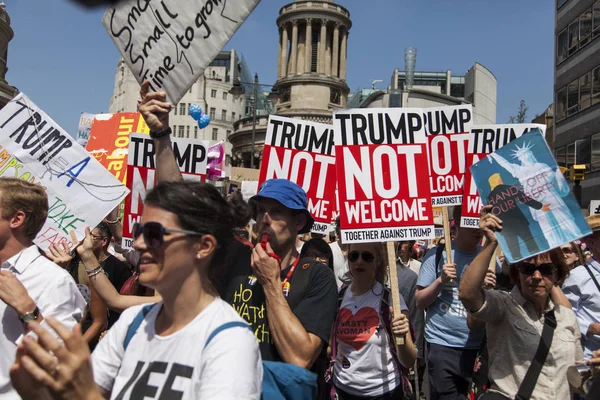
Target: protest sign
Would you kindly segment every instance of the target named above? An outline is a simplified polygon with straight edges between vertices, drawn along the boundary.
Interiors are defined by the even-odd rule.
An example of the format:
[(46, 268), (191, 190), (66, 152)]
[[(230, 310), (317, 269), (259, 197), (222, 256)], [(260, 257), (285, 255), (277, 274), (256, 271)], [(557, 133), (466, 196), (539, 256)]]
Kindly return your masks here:
[[(470, 133), (468, 149), (466, 157), (466, 164), (468, 168), (487, 155), (495, 151), (533, 129), (539, 130), (545, 135), (546, 126), (539, 124), (506, 124), (502, 125), (489, 125), (473, 126)], [(472, 177), (470, 170), (467, 168), (465, 176), (461, 217), (460, 226), (464, 227), (478, 229), (479, 216), (481, 205), (481, 201)]]
[(131, 132), (144, 133), (149, 133), (149, 129), (140, 113), (117, 113), (115, 114), (101, 114), (97, 115), (93, 122), (88, 143), (86, 147), (87, 151), (118, 179), (124, 184), (126, 184), (127, 170), (126, 158), (129, 145), (129, 136)]
[(242, 182), (240, 182), (229, 180), (227, 183), (225, 192), (226, 196), (228, 196), (233, 193), (241, 190)]
[(534, 256), (591, 233), (590, 229), (570, 188), (554, 159), (540, 131), (532, 130), (530, 133), (512, 141), (484, 158), (470, 168), (472, 175), (483, 202), (492, 206), (491, 212), (502, 220), (502, 230), (496, 233), (500, 245), (507, 259), (512, 263)]
[(79, 144), (85, 148), (89, 139), (91, 128), (95, 115), (90, 113), (82, 112), (81, 115), (79, 124), (77, 137), (76, 139)]
[[(122, 246), (126, 248), (132, 247), (132, 230), (134, 222), (139, 222), (143, 211), (143, 204), (146, 192), (154, 187), (156, 183), (155, 168), (155, 154), (154, 141), (146, 134), (131, 133), (130, 137), (127, 161), (127, 186), (132, 193), (125, 198), (125, 209), (123, 223), (123, 235)], [(172, 137), (174, 155), (184, 180), (205, 181), (207, 166), (207, 154), (208, 142), (194, 139), (185, 139)]]
[(329, 223), (336, 218), (334, 214), (336, 201), (335, 194), (336, 180), (333, 126), (302, 120), (282, 117), (271, 115), (268, 122), (261, 168), (259, 178), (259, 186), (266, 180), (276, 178), (287, 179), (300, 185), (308, 195), (308, 209), (315, 220), (312, 231), (321, 234), (325, 234)]
[(340, 222), (342, 243), (376, 242), (433, 238), (434, 232), (431, 197), (427, 169), (422, 167), (427, 163), (427, 140), (424, 129), (422, 109), (390, 108), (386, 109), (369, 109), (339, 110), (334, 112), (336, 167), (341, 218)]
[(169, 103), (177, 104), (190, 87), (202, 74), (205, 69), (229, 40), (260, 0), (239, 0), (235, 1), (217, 0), (163, 0), (159, 3), (148, 0), (126, 0), (109, 7), (102, 18), (102, 23), (138, 82), (150, 80), (150, 91), (166, 91)]
[(473, 118), (471, 105), (461, 105), (444, 107), (428, 108), (423, 110), (424, 117), (425, 133), (428, 139), (429, 176), (433, 206), (452, 206), (461, 204), (465, 171), (465, 159)]
[(84, 237), (85, 226), (95, 227), (128, 193), (127, 188), (122, 184), (91, 156), (64, 130), (26, 96), (21, 93), (0, 110), (0, 176), (18, 178), (41, 185), (45, 188), (48, 198), (49, 210), (46, 222), (34, 241), (41, 248), (45, 250), (52, 244), (66, 243), (70, 247), (74, 246), (68, 233), (73, 229), (79, 238)]
[(600, 200), (592, 200), (590, 201), (589, 210), (589, 215), (591, 215), (600, 214)]

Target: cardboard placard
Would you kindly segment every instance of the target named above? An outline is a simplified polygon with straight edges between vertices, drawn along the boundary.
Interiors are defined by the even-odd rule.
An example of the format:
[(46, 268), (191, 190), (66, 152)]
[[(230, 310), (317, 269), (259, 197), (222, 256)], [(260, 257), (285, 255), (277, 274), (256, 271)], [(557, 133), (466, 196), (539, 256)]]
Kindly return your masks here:
[(340, 221), (342, 243), (351, 243), (427, 239), (434, 238), (434, 228), (430, 189), (427, 169), (422, 167), (427, 164), (427, 140), (424, 129), (422, 109), (410, 109), (391, 108), (387, 109), (363, 109), (339, 110), (334, 112), (336, 165), (341, 216)]
[(73, 246), (69, 233), (73, 229), (79, 239), (84, 237), (86, 226), (94, 227), (118, 204), (125, 198), (129, 190), (92, 157), (65, 131), (43, 111), (34, 104), (28, 97), (21, 93), (8, 103), (0, 112), (0, 176), (19, 178), (42, 185), (45, 189), (48, 197), (49, 210), (46, 222), (33, 242), (46, 251), (51, 244), (66, 243), (69, 247)]
[[(526, 133), (532, 130), (538, 129), (545, 135), (546, 125), (536, 124), (505, 124), (503, 125), (487, 125), (473, 126), (470, 133), (469, 141), (469, 145), (466, 157), (466, 164), (469, 168), (487, 155), (497, 150)], [(478, 227), (481, 204), (481, 200), (469, 169), (466, 170), (465, 177), (462, 208), (460, 226), (464, 227), (477, 229)]]
[(90, 113), (82, 112), (80, 118), (76, 140), (81, 146), (85, 148), (89, 139), (91, 128), (95, 115)]
[[(151, 138), (144, 134), (132, 133), (130, 136), (129, 149), (127, 161), (127, 173), (129, 177), (126, 184), (132, 193), (125, 198), (125, 209), (123, 223), (123, 233), (122, 246), (126, 248), (132, 248), (132, 230), (134, 222), (139, 222), (143, 211), (143, 204), (146, 192), (154, 187), (156, 183), (155, 170), (155, 155), (154, 144)], [(172, 141), (174, 154), (184, 180), (204, 181), (206, 177), (207, 163), (207, 154), (208, 142), (174, 137)]]
[(199, 77), (259, 2), (261, 0), (238, 0), (234, 1), (218, 0), (164, 0), (160, 2), (129, 0), (120, 2), (108, 8), (102, 19), (102, 23), (138, 82), (150, 80), (150, 91), (166, 91), (169, 102), (176, 104)]
[(483, 202), (492, 206), (491, 212), (502, 220), (502, 230), (496, 233), (500, 245), (507, 259), (512, 263), (526, 259), (592, 233), (569, 186), (557, 165), (547, 144), (539, 131), (532, 132), (515, 140), (487, 156), (471, 167), (471, 172)]
[(277, 178), (290, 180), (302, 187), (307, 194), (308, 200), (308, 210), (315, 219), (311, 232), (326, 234), (330, 222), (335, 219), (336, 206), (335, 190), (336, 184), (335, 155), (333, 141), (333, 126), (302, 120), (282, 117), (271, 115), (268, 122), (263, 157), (259, 179), (259, 188), (266, 180)]

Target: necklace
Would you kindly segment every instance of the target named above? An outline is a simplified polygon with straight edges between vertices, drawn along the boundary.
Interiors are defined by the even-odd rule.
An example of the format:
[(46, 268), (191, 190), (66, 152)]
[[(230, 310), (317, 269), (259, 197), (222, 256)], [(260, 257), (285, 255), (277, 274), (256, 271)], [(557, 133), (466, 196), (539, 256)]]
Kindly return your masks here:
[(348, 289), (350, 289), (350, 293), (352, 300), (354, 303), (354, 310), (356, 310), (360, 309), (369, 297), (369, 293), (371, 292), (372, 288), (367, 291), (361, 295), (357, 296), (352, 295), (351, 288)]
[(108, 255), (105, 256), (105, 257), (100, 260), (100, 259), (98, 260), (99, 264), (102, 264), (108, 257)]

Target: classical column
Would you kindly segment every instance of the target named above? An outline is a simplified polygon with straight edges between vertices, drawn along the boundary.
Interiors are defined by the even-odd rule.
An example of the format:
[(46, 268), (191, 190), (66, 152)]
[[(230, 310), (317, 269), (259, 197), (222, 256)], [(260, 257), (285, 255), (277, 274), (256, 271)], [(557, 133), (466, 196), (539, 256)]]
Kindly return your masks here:
[(282, 46), (282, 31), (283, 30), (279, 29), (279, 39), (278, 58), (278, 78), (280, 78), (283, 76), (282, 73)]
[(331, 75), (338, 78), (339, 74), (338, 68), (339, 62), (339, 30), (340, 24), (336, 23), (334, 28), (333, 39), (333, 48), (332, 53), (333, 51), (332, 71)]
[(298, 39), (298, 24), (297, 20), (292, 20), (292, 38), (290, 50), (290, 62), (289, 75), (293, 75), (296, 74), (297, 66), (297, 61)]
[(326, 46), (326, 30), (327, 20), (323, 19), (321, 21), (320, 39), (320, 43), (319, 64), (319, 73), (325, 73), (326, 66), (325, 62)]
[(342, 36), (341, 48), (340, 55), (340, 71), (339, 75), (340, 79), (345, 80), (346, 80), (346, 75), (347, 53), (347, 43), (348, 35), (349, 31), (345, 30)]
[(282, 27), (283, 30), (282, 35), (282, 62), (281, 77), (283, 77), (287, 76), (287, 63), (288, 57), (287, 59), (288, 53), (288, 41), (287, 24), (283, 24)]
[(325, 71), (326, 75), (331, 76), (332, 74), (332, 36), (328, 30), (326, 38), (326, 55), (325, 59), (326, 65)]
[(306, 22), (306, 26), (305, 49), (305, 72), (310, 74), (312, 63), (312, 19), (308, 18)]

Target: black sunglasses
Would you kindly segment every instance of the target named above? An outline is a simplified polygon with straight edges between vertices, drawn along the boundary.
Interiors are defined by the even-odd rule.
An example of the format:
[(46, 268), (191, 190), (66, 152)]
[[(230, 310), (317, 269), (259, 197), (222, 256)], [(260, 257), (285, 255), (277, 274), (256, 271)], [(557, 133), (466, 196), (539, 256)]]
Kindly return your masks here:
[(201, 236), (205, 234), (198, 232), (186, 230), (172, 229), (163, 227), (159, 222), (147, 222), (146, 224), (134, 223), (132, 231), (133, 240), (135, 240), (141, 235), (143, 235), (144, 242), (148, 248), (158, 248), (164, 244), (164, 235), (171, 233), (182, 233), (191, 236)]
[(555, 266), (551, 263), (547, 263), (539, 265), (537, 265), (530, 263), (520, 263), (516, 265), (519, 271), (519, 272), (525, 275), (530, 276), (534, 274), (537, 269), (542, 275), (548, 276), (553, 274), (556, 270)]
[(368, 263), (372, 262), (375, 258), (375, 257), (372, 252), (365, 251), (361, 253), (357, 251), (351, 251), (348, 255), (348, 260), (351, 262), (356, 262), (360, 256), (364, 262)]

